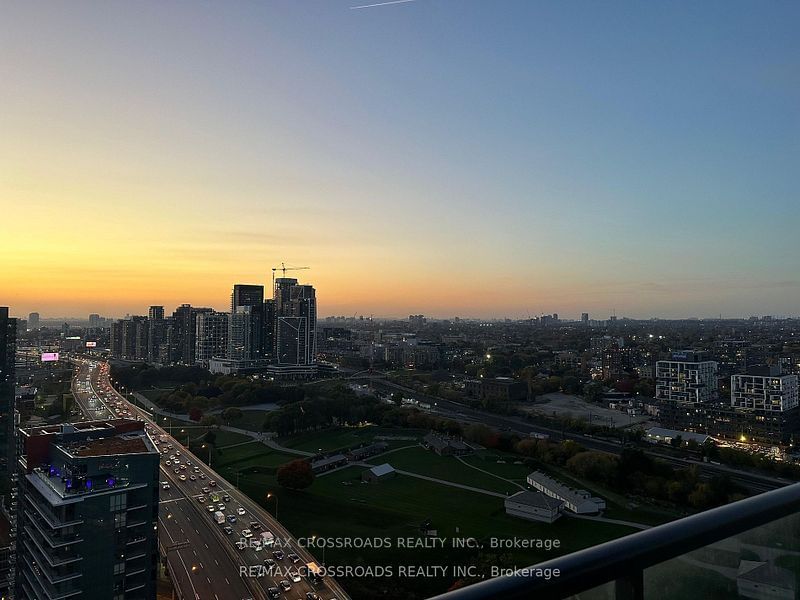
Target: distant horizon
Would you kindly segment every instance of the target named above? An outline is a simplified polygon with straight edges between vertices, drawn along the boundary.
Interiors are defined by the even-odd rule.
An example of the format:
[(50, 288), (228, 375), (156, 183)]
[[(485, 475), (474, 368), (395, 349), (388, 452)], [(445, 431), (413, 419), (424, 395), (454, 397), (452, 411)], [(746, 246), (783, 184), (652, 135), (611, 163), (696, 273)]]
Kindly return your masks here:
[[(318, 316), (318, 320), (333, 318), (359, 319), (360, 318), (378, 320), (408, 320), (409, 316), (422, 314), (427, 320), (440, 321), (452, 320), (456, 318), (466, 321), (524, 321), (539, 318), (542, 314), (532, 315), (499, 315), (495, 316), (452, 314), (443, 316), (418, 312), (410, 312), (405, 315), (385, 315), (357, 313), (353, 315), (341, 314), (322, 314)], [(745, 315), (716, 315), (698, 316), (694, 315), (684, 316), (665, 316), (653, 315), (644, 317), (631, 315), (616, 315), (617, 320), (649, 321), (654, 320), (670, 321), (697, 320), (707, 321), (716, 320), (747, 320), (754, 317), (759, 318), (770, 317), (776, 319), (800, 319), (800, 314), (776, 314), (759, 312)], [(101, 318), (116, 320), (123, 319), (129, 316), (147, 316), (147, 310), (118, 315), (104, 314), (91, 311), (84, 316), (46, 315), (39, 311), (40, 321), (88, 321), (89, 314), (98, 314)], [(559, 321), (572, 322), (580, 322), (581, 314), (574, 317), (568, 314), (555, 311), (551, 313), (544, 313), (544, 316), (558, 315)], [(11, 316), (20, 319), (27, 319), (31, 312), (39, 312), (35, 310), (22, 314), (16, 313), (13, 308), (9, 306)], [(609, 321), (612, 316), (596, 317), (589, 313), (589, 321)], [(193, 307), (204, 308), (211, 308), (219, 312), (230, 312), (225, 310), (220, 310), (212, 306), (188, 303)], [(165, 316), (171, 316), (171, 311), (165, 306)], [(0, 306), (7, 306), (1, 303)]]

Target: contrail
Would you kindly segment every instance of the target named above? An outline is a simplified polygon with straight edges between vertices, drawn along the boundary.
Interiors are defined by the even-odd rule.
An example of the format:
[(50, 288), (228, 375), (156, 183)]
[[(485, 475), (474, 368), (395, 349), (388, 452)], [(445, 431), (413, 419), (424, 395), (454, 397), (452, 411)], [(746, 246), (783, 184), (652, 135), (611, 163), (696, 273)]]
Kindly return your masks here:
[(351, 10), (371, 8), (372, 7), (377, 7), (396, 4), (407, 3), (417, 1), (415, 0), (392, 0), (368, 5), (354, 6), (350, 7)]

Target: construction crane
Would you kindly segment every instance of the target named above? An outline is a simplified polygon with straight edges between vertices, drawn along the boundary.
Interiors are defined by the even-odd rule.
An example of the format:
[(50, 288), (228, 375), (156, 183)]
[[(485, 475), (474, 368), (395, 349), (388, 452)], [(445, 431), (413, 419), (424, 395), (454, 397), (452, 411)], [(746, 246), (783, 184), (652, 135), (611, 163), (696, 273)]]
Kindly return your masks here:
[(280, 267), (272, 267), (272, 288), (275, 288), (274, 284), (276, 271), (281, 271), (284, 279), (286, 275), (286, 271), (301, 270), (306, 270), (311, 268), (307, 266), (293, 267), (288, 265), (288, 267), (282, 262)]

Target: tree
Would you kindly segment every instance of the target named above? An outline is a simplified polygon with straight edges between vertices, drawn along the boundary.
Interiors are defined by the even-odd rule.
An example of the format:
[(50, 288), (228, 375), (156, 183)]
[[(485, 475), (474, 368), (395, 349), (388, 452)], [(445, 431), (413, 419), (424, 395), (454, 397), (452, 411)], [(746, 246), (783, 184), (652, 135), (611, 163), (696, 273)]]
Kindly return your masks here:
[(288, 489), (299, 490), (307, 488), (313, 483), (314, 477), (310, 462), (303, 459), (296, 459), (279, 467), (276, 474), (278, 484)]
[(201, 418), (200, 423), (201, 425), (209, 427), (215, 427), (219, 425), (220, 421), (219, 417), (212, 415), (205, 415)]
[(189, 411), (189, 418), (193, 421), (198, 422), (202, 418), (203, 412), (200, 408), (196, 407), (192, 407)]
[(238, 421), (242, 418), (243, 414), (239, 408), (233, 407), (228, 407), (222, 411), (221, 416), (225, 423), (230, 424), (231, 422)]

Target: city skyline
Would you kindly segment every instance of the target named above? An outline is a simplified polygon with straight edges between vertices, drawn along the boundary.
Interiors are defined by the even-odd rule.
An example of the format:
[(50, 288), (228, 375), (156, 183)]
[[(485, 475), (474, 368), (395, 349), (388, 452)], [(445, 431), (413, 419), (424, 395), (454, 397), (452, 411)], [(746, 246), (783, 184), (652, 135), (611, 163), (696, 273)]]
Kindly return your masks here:
[(124, 4), (37, 7), (15, 3), (0, 26), (0, 74), (4, 83), (0, 236), (2, 297), (19, 314), (36, 310), (45, 315), (134, 314), (150, 304), (226, 307), (224, 290), (234, 281), (267, 282), (269, 269), (283, 260), (310, 267), (323, 315), (346, 314), (518, 317), (548, 312), (666, 318), (798, 314), (796, 171), (799, 42), (793, 27), (800, 12), (796, 3), (776, 3), (768, 12), (748, 3), (660, 6), (564, 4), (418, 1), (358, 11), (339, 1), (196, 7)]

